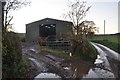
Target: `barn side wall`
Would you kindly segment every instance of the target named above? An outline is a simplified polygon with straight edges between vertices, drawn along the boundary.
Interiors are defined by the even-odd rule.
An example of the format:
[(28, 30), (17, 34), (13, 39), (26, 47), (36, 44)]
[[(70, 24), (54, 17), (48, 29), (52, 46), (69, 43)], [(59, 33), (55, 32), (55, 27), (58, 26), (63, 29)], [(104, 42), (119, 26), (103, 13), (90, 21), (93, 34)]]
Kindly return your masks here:
[(73, 25), (68, 22), (55, 20), (49, 19), (44, 19), (46, 20), (37, 21), (26, 25), (26, 40), (30, 42), (36, 42), (39, 37), (39, 25), (44, 24), (56, 24), (56, 35), (58, 39), (62, 36), (63, 37), (65, 38), (65, 34), (69, 34), (71, 32), (72, 28), (71, 25)]
[(31, 23), (33, 24), (27, 24), (26, 27), (26, 41), (29, 42), (33, 42), (37, 41), (37, 39), (39, 36), (39, 25), (35, 23)]

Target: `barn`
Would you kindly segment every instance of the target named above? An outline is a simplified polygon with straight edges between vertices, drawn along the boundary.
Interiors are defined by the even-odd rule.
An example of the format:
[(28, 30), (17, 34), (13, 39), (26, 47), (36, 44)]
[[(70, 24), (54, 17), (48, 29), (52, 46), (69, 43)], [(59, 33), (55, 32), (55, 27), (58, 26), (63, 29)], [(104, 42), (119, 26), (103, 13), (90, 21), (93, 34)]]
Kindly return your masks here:
[(50, 18), (47, 18), (37, 21), (26, 24), (26, 41), (29, 42), (35, 42), (41, 37), (48, 38), (46, 37), (55, 36), (56, 38), (56, 40), (60, 40), (61, 39), (66, 40), (67, 38), (65, 37), (69, 36), (67, 35), (71, 33), (72, 29), (72, 27), (73, 23), (68, 21), (59, 20)]

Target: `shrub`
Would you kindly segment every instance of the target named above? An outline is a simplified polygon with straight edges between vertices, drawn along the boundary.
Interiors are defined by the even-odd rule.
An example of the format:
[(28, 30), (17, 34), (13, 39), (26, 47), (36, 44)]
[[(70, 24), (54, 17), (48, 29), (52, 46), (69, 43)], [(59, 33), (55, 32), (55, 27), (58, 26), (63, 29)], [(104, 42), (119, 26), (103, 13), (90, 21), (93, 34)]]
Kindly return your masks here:
[(96, 49), (86, 40), (82, 39), (77, 41), (76, 40), (72, 40), (71, 53), (76, 56), (79, 60), (93, 60), (93, 62), (96, 58), (97, 54)]
[(3, 43), (2, 52), (2, 65), (3, 67), (2, 68), (3, 72), (2, 70), (3, 74), (3, 78), (7, 78), (5, 77), (10, 78), (11, 77), (12, 78), (16, 76), (17, 76), (16, 73), (15, 69), (16, 71), (17, 69), (16, 68), (19, 66), (22, 58), (22, 56), (21, 43), (19, 42), (21, 42), (19, 37), (18, 37), (16, 33), (12, 32), (6, 32), (5, 34), (4, 32), (2, 43)]
[[(15, 61), (16, 63), (19, 63), (20, 60), (21, 60), (22, 57), (22, 54), (21, 54), (22, 53), (22, 50), (21, 50), (21, 43), (20, 43), (20, 38), (15, 33), (11, 32), (5, 34), (3, 37), (3, 63), (14, 64), (12, 63), (13, 62)], [(10, 60), (7, 60), (10, 59)], [(9, 61), (11, 61), (9, 62)], [(8, 62), (7, 61), (8, 61)], [(11, 62), (11, 63), (10, 63)]]

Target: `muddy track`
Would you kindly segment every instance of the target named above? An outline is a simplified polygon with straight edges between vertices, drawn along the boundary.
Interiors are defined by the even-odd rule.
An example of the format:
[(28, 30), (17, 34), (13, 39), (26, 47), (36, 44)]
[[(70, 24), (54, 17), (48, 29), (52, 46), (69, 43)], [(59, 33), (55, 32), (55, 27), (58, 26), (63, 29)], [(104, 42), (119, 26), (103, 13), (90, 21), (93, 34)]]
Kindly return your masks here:
[(24, 47), (23, 50), (23, 55), (29, 59), (31, 58), (37, 61), (39, 63), (37, 64), (42, 64), (42, 63), (45, 65), (41, 65), (45, 67), (45, 69), (49, 69), (47, 70), (41, 70), (41, 68), (40, 67), (36, 65), (37, 70), (38, 68), (39, 73), (42, 72), (50, 72), (55, 73), (62, 77), (63, 78), (72, 77), (72, 72), (68, 71), (64, 69), (63, 68), (60, 64), (63, 59), (62, 57), (61, 59), (56, 57), (56, 59), (54, 59), (48, 56), (41, 54), (41, 52), (39, 52), (34, 46), (32, 47)]
[[(37, 70), (37, 74), (44, 73), (52, 73), (57, 75), (64, 79), (67, 78), (73, 78), (71, 79), (77, 78), (81, 78), (86, 76), (83, 76), (87, 74), (89, 79), (89, 77), (91, 78), (92, 73), (93, 75), (92, 77), (98, 78), (109, 77), (107, 78), (112, 77), (114, 77), (112, 73), (110, 73), (112, 72), (108, 70), (105, 68), (104, 70), (104, 65), (102, 69), (100, 65), (100, 64), (104, 64), (103, 63), (105, 61), (102, 61), (102, 63), (100, 62), (99, 63), (99, 58), (97, 58), (98, 60), (97, 65), (98, 65), (97, 67), (95, 66), (96, 64), (91, 63), (87, 61), (76, 61), (72, 59), (69, 60), (68, 58), (67, 60), (62, 57), (54, 55), (50, 53), (45, 52), (41, 52), (36, 46), (32, 45), (26, 46), (27, 45), (23, 46), (22, 50), (23, 52), (23, 56), (24, 56), (30, 60), (33, 64)], [(102, 60), (101, 57), (100, 60)], [(106, 75), (106, 76), (103, 75), (107, 74)]]

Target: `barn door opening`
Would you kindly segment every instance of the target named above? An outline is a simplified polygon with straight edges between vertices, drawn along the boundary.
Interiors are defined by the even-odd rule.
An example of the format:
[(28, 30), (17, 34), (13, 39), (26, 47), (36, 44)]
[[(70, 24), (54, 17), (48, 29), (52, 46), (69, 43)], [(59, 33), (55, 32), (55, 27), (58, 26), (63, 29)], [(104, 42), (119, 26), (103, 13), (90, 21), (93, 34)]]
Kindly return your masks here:
[(52, 35), (56, 35), (56, 24), (40, 24), (39, 27), (39, 36), (42, 37), (47, 37)]

